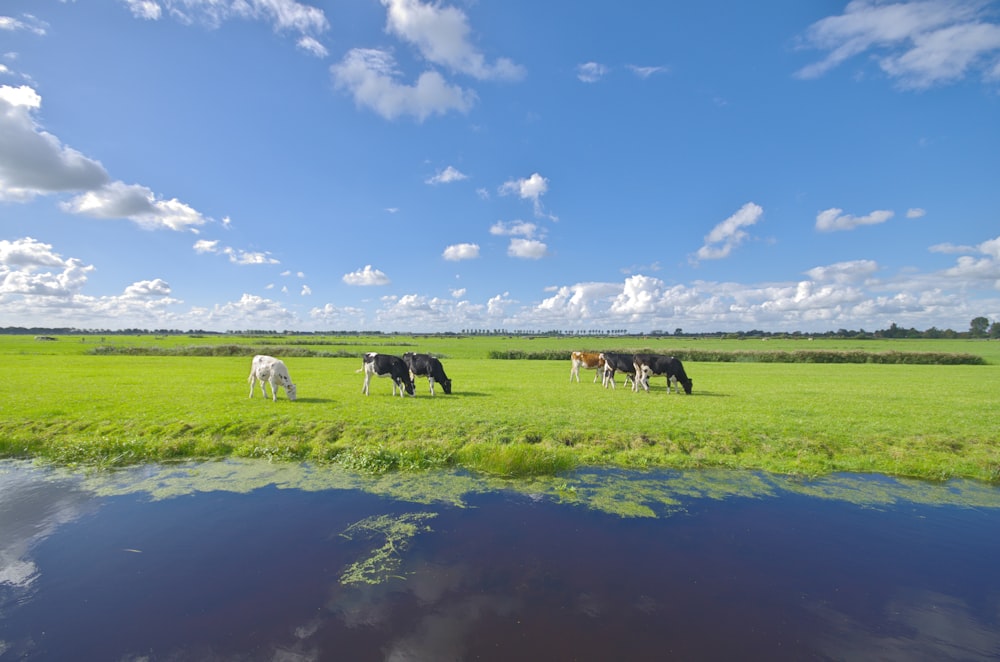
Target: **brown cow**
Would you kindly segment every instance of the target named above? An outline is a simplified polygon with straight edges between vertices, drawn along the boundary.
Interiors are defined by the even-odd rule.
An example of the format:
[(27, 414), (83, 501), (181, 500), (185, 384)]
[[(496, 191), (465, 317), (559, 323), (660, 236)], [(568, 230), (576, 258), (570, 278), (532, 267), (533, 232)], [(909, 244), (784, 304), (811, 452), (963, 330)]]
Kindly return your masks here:
[(571, 383), (575, 377), (577, 382), (580, 382), (579, 373), (579, 369), (582, 367), (595, 370), (594, 384), (598, 381), (598, 375), (603, 374), (604, 361), (600, 353), (594, 352), (585, 352), (573, 351), (571, 355), (572, 366), (570, 376)]

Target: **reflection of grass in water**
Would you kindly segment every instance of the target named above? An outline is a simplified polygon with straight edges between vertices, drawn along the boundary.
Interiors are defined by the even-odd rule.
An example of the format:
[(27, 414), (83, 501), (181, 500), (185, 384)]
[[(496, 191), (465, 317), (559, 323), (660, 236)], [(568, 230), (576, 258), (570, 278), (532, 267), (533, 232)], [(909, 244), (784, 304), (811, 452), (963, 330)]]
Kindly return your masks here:
[(384, 538), (385, 542), (382, 546), (374, 550), (368, 557), (350, 565), (341, 575), (341, 584), (379, 584), (391, 578), (405, 579), (398, 571), (402, 561), (401, 554), (407, 550), (416, 534), (432, 531), (431, 527), (425, 525), (423, 521), (436, 517), (438, 513), (408, 513), (397, 516), (383, 515), (366, 518), (349, 526), (340, 535), (350, 540), (356, 537), (375, 538)]
[[(507, 479), (471, 474), (461, 471), (399, 472), (378, 476), (361, 475), (334, 467), (241, 460), (215, 462), (148, 466), (123, 470), (89, 472), (81, 476), (83, 487), (103, 496), (145, 493), (155, 500), (200, 492), (219, 491), (246, 493), (272, 484), (280, 489), (360, 491), (406, 502), (467, 507), (470, 496), (501, 491), (515, 492), (622, 516), (666, 516), (684, 508), (684, 503), (692, 499), (771, 498), (790, 493), (866, 506), (881, 506), (899, 503), (969, 507), (1000, 508), (1000, 488), (979, 482), (960, 480), (941, 482), (913, 480), (874, 475), (839, 474), (813, 479), (737, 470), (643, 471), (610, 470), (570, 472), (561, 476), (539, 476), (529, 479)], [(51, 469), (53, 477), (65, 477), (72, 471)], [(19, 461), (0, 461), (0, 467), (18, 465)]]

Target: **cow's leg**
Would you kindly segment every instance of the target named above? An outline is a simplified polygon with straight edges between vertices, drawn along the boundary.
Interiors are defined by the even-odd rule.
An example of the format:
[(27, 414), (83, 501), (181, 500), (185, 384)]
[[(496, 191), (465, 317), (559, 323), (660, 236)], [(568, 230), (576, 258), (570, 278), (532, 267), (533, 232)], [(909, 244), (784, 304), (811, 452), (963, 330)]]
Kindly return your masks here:
[(266, 399), (267, 398), (266, 381), (262, 376), (258, 376), (258, 382), (260, 389), (262, 393), (262, 397)]
[(255, 383), (255, 377), (252, 372), (248, 378), (248, 381), (250, 385), (249, 396), (247, 397), (252, 398), (256, 384)]
[(429, 383), (430, 393), (433, 397), (435, 395), (435, 391), (434, 387), (435, 385), (435, 381), (434, 377), (429, 375), (428, 378)]
[(277, 399), (276, 394), (277, 393), (278, 381), (276, 377), (272, 375), (269, 382), (271, 389), (272, 396), (272, 400), (276, 402)]
[(595, 376), (593, 382), (594, 383), (596, 383), (598, 380), (599, 373), (600, 371), (600, 367), (598, 366), (595, 370)]
[(363, 386), (362, 391), (366, 396), (369, 395), (369, 388), (371, 373), (366, 370), (365, 374)]

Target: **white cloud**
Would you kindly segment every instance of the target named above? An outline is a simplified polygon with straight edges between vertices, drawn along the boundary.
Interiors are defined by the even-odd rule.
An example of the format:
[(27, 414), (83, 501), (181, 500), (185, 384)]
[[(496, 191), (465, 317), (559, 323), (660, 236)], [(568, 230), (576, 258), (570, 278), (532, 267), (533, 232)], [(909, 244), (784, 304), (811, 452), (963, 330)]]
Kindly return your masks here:
[(796, 75), (806, 79), (819, 77), (851, 58), (866, 52), (874, 52), (881, 69), (903, 88), (922, 89), (963, 79), (968, 75), (979, 71), (985, 78), (992, 78), (1000, 63), (1000, 25), (986, 20), (991, 12), (990, 3), (977, 0), (923, 0), (915, 2), (887, 2), (883, 0), (854, 0), (849, 2), (843, 14), (824, 18), (810, 26), (803, 38), (803, 45), (829, 52), (824, 59), (800, 69)]
[(547, 254), (547, 246), (542, 242), (536, 240), (517, 238), (512, 238), (507, 250), (508, 256), (525, 259), (540, 259)]
[(498, 192), (502, 195), (516, 194), (519, 198), (532, 201), (535, 215), (541, 215), (541, 196), (545, 194), (548, 190), (548, 179), (542, 176), (538, 173), (533, 173), (530, 177), (514, 180), (509, 180), (499, 187)]
[(303, 286), (300, 293), (301, 296), (308, 296), (312, 294), (312, 292), (311, 288), (307, 285), (303, 285)]
[(330, 67), (336, 88), (348, 90), (358, 106), (369, 108), (384, 118), (392, 120), (405, 115), (411, 115), (421, 122), (431, 115), (442, 115), (450, 111), (468, 112), (477, 100), (476, 92), (451, 85), (436, 71), (427, 71), (419, 76), (415, 85), (411, 86), (400, 83), (395, 61), (390, 52), (374, 49), (355, 49), (348, 52), (340, 63)]
[(88, 274), (95, 269), (92, 265), (85, 265), (81, 260), (74, 258), (64, 259), (57, 253), (52, 250), (53, 246), (36, 240), (30, 237), (13, 240), (0, 240), (0, 300), (9, 295), (25, 295), (67, 298), (78, 292), (86, 284)]
[(443, 171), (440, 171), (433, 176), (425, 180), (425, 183), (433, 185), (446, 183), (450, 183), (467, 179), (467, 175), (464, 174), (451, 166), (447, 166)]
[(500, 58), (493, 64), (487, 63), (485, 57), (473, 46), (466, 14), (456, 7), (443, 6), (440, 2), (423, 3), (418, 0), (382, 0), (382, 4), (387, 8), (387, 31), (416, 46), (423, 57), (430, 62), (482, 80), (488, 79), (517, 80), (524, 77), (524, 69), (507, 58)]
[(645, 79), (657, 74), (669, 72), (669, 68), (664, 66), (646, 66), (628, 65), (628, 67), (634, 74), (643, 79)]
[(590, 83), (598, 82), (608, 73), (609, 69), (605, 65), (592, 61), (581, 64), (577, 66), (577, 77), (581, 82)]
[(539, 231), (538, 225), (532, 223), (519, 220), (507, 223), (500, 221), (493, 224), (490, 228), (490, 234), (498, 236), (521, 236), (529, 239), (534, 238)]
[(251, 252), (226, 246), (220, 246), (219, 240), (198, 240), (193, 247), (196, 253), (203, 254), (209, 253), (214, 254), (222, 254), (228, 256), (231, 263), (242, 265), (271, 265), (280, 263), (277, 259), (270, 257), (270, 254), (266, 252)]
[(188, 205), (176, 199), (165, 200), (157, 198), (153, 192), (146, 187), (138, 185), (127, 185), (117, 180), (97, 189), (91, 190), (77, 196), (68, 202), (59, 204), (62, 209), (70, 213), (84, 215), (100, 219), (128, 219), (147, 229), (167, 229), (181, 231), (204, 225), (207, 221), (201, 214)]
[(910, 219), (920, 218), (926, 215), (926, 211), (921, 208), (909, 208), (906, 213), (906, 217)]
[(857, 260), (837, 263), (831, 265), (816, 267), (806, 272), (814, 281), (822, 282), (831, 281), (838, 283), (847, 283), (859, 281), (869, 277), (878, 270), (878, 264), (871, 260)]
[(894, 216), (894, 212), (886, 210), (876, 210), (865, 216), (858, 217), (843, 213), (843, 209), (831, 208), (817, 214), (815, 226), (817, 230), (826, 232), (850, 230), (863, 225), (871, 225), (884, 223)]
[(451, 295), (456, 299), (464, 297), (467, 291), (466, 288), (459, 288), (451, 290)]
[(319, 34), (329, 29), (329, 24), (322, 10), (291, 0), (239, 0), (231, 2), (221, 2), (217, 0), (124, 0), (127, 6), (134, 17), (145, 20), (158, 20), (165, 14), (185, 24), (201, 24), (215, 29), (227, 21), (236, 19), (257, 21), (269, 23), (276, 32), (292, 32), (306, 35)]
[(34, 89), (25, 85), (16, 88), (4, 85), (0, 87), (0, 144), (4, 145), (0, 152), (0, 201), (26, 202), (39, 195), (96, 188), (104, 185), (110, 179), (101, 164), (68, 147), (64, 147), (56, 137), (42, 130), (31, 115), (41, 107), (41, 98)]
[(325, 58), (329, 55), (327, 48), (321, 44), (318, 40), (310, 36), (303, 36), (298, 41), (296, 45), (300, 50), (320, 58)]
[(366, 265), (364, 268), (344, 275), (342, 279), (345, 284), (356, 286), (376, 286), (387, 285), (391, 283), (390, 279), (381, 271), (377, 269), (373, 269), (371, 265)]
[(0, 16), (0, 31), (6, 31), (10, 32), (21, 31), (31, 32), (39, 36), (44, 36), (48, 27), (46, 23), (31, 15), (25, 14), (19, 19), (9, 16)]
[(125, 3), (134, 17), (146, 20), (159, 20), (162, 16), (162, 9), (158, 2), (154, 0), (125, 0)]
[(714, 227), (705, 238), (705, 244), (696, 252), (696, 259), (701, 260), (725, 258), (749, 236), (743, 229), (757, 223), (763, 215), (763, 209), (756, 204), (749, 201), (734, 214)]
[(168, 283), (161, 279), (138, 281), (127, 287), (124, 292), (124, 296), (135, 298), (162, 297), (171, 295), (171, 289)]
[(480, 249), (479, 245), (472, 243), (461, 243), (449, 246), (444, 250), (442, 256), (445, 260), (452, 261), (458, 261), (478, 258), (480, 253)]

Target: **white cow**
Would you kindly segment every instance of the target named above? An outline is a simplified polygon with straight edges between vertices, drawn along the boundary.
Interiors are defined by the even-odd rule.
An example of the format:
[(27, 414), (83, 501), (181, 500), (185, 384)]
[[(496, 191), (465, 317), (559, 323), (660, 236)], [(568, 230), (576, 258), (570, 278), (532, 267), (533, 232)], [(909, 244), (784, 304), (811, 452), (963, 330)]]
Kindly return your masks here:
[(265, 383), (270, 383), (272, 395), (272, 400), (276, 401), (276, 394), (278, 385), (284, 387), (288, 399), (293, 402), (296, 398), (296, 386), (292, 383), (286, 366), (281, 360), (265, 355), (256, 355), (253, 359), (250, 373), (248, 380), (250, 387), (249, 397), (253, 397), (255, 381), (259, 381), (263, 397), (267, 396)]

